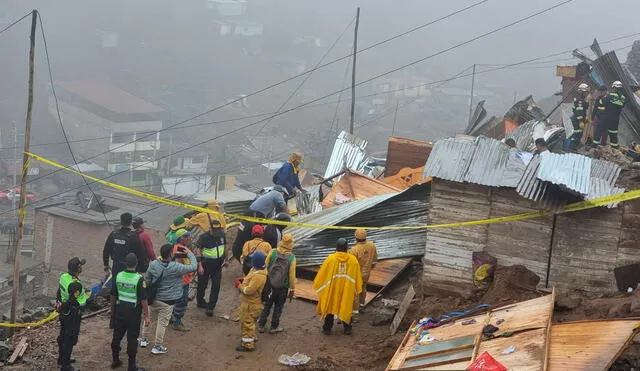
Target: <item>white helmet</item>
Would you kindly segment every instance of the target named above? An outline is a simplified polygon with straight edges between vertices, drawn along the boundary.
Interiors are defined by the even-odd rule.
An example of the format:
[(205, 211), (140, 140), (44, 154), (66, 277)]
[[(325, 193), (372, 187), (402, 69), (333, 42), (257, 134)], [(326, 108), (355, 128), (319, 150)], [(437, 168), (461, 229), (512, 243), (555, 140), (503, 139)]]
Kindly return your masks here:
[(585, 83), (583, 83), (578, 86), (578, 91), (583, 92), (588, 92), (590, 91), (589, 86)]
[(612, 88), (622, 88), (623, 86), (621, 82), (619, 81), (614, 81), (612, 84)]

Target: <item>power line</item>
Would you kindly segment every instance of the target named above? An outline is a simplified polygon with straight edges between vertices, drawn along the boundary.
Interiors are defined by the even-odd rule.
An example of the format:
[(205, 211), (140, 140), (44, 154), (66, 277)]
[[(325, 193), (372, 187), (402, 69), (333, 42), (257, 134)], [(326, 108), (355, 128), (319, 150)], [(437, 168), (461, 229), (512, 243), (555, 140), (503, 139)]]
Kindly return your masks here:
[[(488, 32), (482, 34), (464, 42), (462, 42), (426, 57), (414, 61), (386, 72), (357, 83), (356, 86), (369, 82), (381, 77), (419, 63), (457, 48), (468, 44), (472, 42), (491, 35), (501, 30), (508, 28), (545, 13), (573, 1), (574, 0), (566, 0), (562, 2), (508, 24)], [(266, 121), (274, 117), (279, 116), (316, 102), (338, 93), (346, 89), (342, 89), (321, 97), (275, 114), (267, 118), (242, 126), (223, 134), (205, 140), (174, 152), (155, 159), (155, 161), (180, 153), (201, 145), (237, 132)], [(147, 165), (144, 163), (124, 171), (115, 173), (101, 179), (105, 180), (136, 168)], [(44, 198), (48, 199), (67, 192), (63, 192)], [(454, 80), (452, 78), (434, 83)], [(56, 172), (48, 173), (48, 176)]]
[(0, 30), (0, 34), (5, 33), (3, 32), (7, 31), (17, 24), (31, 15), (32, 15), (32, 12), (29, 12), (22, 17), (13, 22), (6, 27), (4, 29)]
[[(164, 128), (158, 131), (164, 131), (195, 119), (199, 118), (224, 107), (238, 102), (243, 99), (259, 94), (297, 78), (311, 73), (317, 70), (351, 57), (352, 53), (321, 65), (315, 68), (310, 70), (273, 84), (253, 92), (249, 94), (216, 107)], [(471, 9), (484, 3), (490, 0), (482, 0), (424, 24), (413, 28), (407, 31), (389, 38), (381, 41), (361, 50), (357, 53), (363, 52), (406, 35), (407, 34), (413, 32), (454, 16)], [(108, 151), (83, 159), (83, 161), (88, 161), (117, 149), (146, 138), (155, 134), (150, 133), (134, 140), (123, 144)], [(56, 169), (51, 174), (55, 173), (64, 169)], [(36, 181), (43, 177), (39, 177), (31, 181)]]
[[(73, 162), (78, 170), (80, 169), (66, 132), (61, 116), (58, 98), (55, 88), (49, 54), (47, 41), (41, 15), (38, 11), (36, 11), (41, 31), (45, 53), (49, 77), (56, 108), (57, 116), (61, 129), (63, 135), (72, 158)], [(86, 177), (81, 177), (91, 193), (94, 199), (98, 199), (92, 188), (88, 183)], [(106, 223), (110, 224), (104, 209), (98, 201), (98, 205), (104, 217)]]

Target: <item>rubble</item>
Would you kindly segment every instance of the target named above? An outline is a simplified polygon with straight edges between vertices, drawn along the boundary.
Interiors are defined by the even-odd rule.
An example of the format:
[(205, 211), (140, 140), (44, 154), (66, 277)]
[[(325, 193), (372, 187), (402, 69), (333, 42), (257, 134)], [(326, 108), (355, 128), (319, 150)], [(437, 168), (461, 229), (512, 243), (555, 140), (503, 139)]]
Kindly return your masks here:
[(374, 326), (380, 326), (387, 325), (391, 323), (395, 314), (395, 310), (383, 307), (381, 308), (376, 308), (374, 311), (374, 318), (371, 324)]

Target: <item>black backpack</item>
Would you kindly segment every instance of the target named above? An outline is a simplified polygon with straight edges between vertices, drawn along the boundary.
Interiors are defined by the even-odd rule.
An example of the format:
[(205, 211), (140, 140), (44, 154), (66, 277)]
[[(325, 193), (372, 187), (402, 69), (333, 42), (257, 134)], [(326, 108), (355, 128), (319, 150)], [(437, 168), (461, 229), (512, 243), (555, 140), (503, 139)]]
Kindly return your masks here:
[(294, 257), (293, 253), (288, 256), (284, 254), (278, 253), (277, 250), (273, 250), (270, 261), (268, 272), (268, 277), (269, 285), (274, 289), (279, 289), (284, 288), (288, 285), (289, 271), (290, 265)]

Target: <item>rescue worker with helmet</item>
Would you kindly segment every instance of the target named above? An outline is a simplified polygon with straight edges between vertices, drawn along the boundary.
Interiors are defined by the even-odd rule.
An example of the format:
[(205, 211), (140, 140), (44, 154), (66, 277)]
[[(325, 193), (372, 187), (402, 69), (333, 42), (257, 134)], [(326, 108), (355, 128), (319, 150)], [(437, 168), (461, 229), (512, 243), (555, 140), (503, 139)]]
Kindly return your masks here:
[(207, 232), (211, 227), (212, 222), (215, 220), (219, 223), (222, 229), (226, 232), (227, 229), (226, 220), (223, 214), (221, 214), (221, 208), (219, 203), (215, 199), (211, 199), (204, 207), (212, 210), (216, 213), (210, 213), (204, 212), (196, 214), (186, 221), (186, 229), (190, 230), (191, 229), (196, 226), (200, 229), (200, 233)]
[[(270, 244), (273, 249), (277, 248), (282, 238), (282, 231), (287, 227), (284, 225), (269, 224), (265, 227), (264, 234), (264, 240)], [(274, 219), (278, 221), (291, 222), (291, 217), (289, 214), (281, 212), (276, 215)]]
[(596, 95), (594, 98), (594, 107), (592, 111), (591, 117), (591, 121), (594, 127), (594, 132), (592, 140), (592, 146), (602, 145), (601, 140), (606, 132), (606, 128), (604, 128), (604, 114), (606, 107), (604, 103), (604, 99), (607, 94), (607, 86), (602, 85), (597, 88)]
[[(611, 87), (611, 91), (604, 97), (603, 101), (605, 108), (602, 117), (603, 129), (606, 128), (609, 138), (609, 142), (612, 148), (618, 149), (620, 146), (618, 142), (618, 129), (620, 116), (624, 107), (627, 102), (627, 97), (624, 93), (623, 87), (621, 81), (615, 81)], [(594, 142), (597, 141), (601, 143), (602, 138), (594, 138)]]
[(119, 355), (121, 348), (120, 344), (126, 333), (127, 339), (128, 371), (144, 371), (144, 368), (138, 367), (136, 362), (136, 358), (138, 343), (137, 339), (140, 333), (141, 317), (144, 313), (144, 317), (145, 327), (151, 324), (146, 295), (146, 285), (145, 280), (142, 274), (136, 272), (136, 267), (138, 263), (137, 258), (134, 253), (129, 253), (125, 258), (126, 269), (118, 273), (112, 286), (111, 295), (111, 309), (114, 314), (113, 339), (111, 344), (112, 352), (112, 361), (111, 368), (119, 368), (122, 364)]
[[(222, 269), (228, 260), (226, 248), (226, 235), (219, 221), (212, 219), (211, 228), (206, 232), (199, 235), (196, 253), (199, 258), (197, 292), (196, 300), (198, 308), (205, 308), (207, 316), (212, 317), (218, 300), (222, 277)], [(204, 298), (205, 293), (209, 280), (211, 280), (211, 288), (208, 303)]]
[[(357, 258), (360, 268), (363, 283), (362, 285), (362, 289), (354, 305), (354, 314), (359, 314), (362, 310), (364, 306), (366, 297), (366, 287), (368, 283), (372, 269), (374, 268), (377, 263), (378, 258), (376, 244), (367, 239), (367, 231), (364, 229), (357, 229), (355, 232), (356, 245), (348, 251), (349, 253)], [(358, 322), (357, 316), (355, 316), (353, 321), (354, 323)]]
[(60, 332), (57, 340), (59, 348), (58, 364), (60, 365), (62, 371), (72, 371), (77, 370), (70, 364), (76, 362), (71, 357), (73, 347), (77, 344), (82, 314), (88, 296), (83, 286), (78, 277), (82, 270), (82, 266), (86, 264), (86, 260), (75, 257), (68, 261), (68, 271), (60, 275), (59, 280), (59, 287), (57, 293), (56, 308), (60, 314)]
[(266, 256), (269, 254), (272, 248), (270, 244), (263, 239), (264, 235), (264, 227), (261, 225), (254, 225), (252, 229), (252, 236), (253, 238), (245, 243), (242, 250), (242, 254), (240, 258), (243, 268), (243, 274), (246, 276), (249, 272), (252, 266), (251, 261), (252, 256), (255, 252), (260, 251)]
[(587, 101), (587, 96), (590, 90), (589, 86), (582, 82), (578, 87), (578, 93), (576, 97), (574, 97), (572, 110), (573, 114), (571, 118), (574, 132), (570, 139), (571, 141), (571, 149), (576, 149), (582, 137), (586, 122), (589, 105)]
[[(181, 300), (175, 303), (173, 310), (172, 323), (173, 321), (172, 327), (174, 330), (186, 332), (191, 330), (183, 324), (183, 319), (187, 310), (189, 297), (189, 288), (195, 274), (193, 273), (187, 273), (182, 276), (183, 280), (183, 294)], [(189, 256), (193, 255), (189, 247), (192, 241), (190, 232), (184, 229), (181, 229), (176, 232), (177, 241), (173, 248), (173, 259), (184, 265), (189, 265), (191, 264)]]

